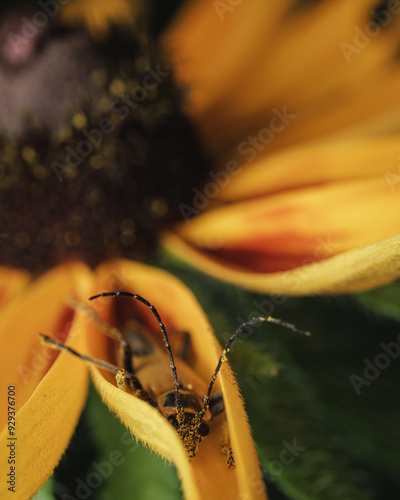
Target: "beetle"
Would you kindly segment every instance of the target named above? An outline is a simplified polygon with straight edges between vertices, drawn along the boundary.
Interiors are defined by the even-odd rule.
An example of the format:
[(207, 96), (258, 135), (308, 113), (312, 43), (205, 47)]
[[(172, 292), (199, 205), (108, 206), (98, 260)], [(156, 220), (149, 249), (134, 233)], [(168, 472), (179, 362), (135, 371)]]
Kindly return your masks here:
[[(95, 300), (101, 297), (127, 297), (140, 302), (150, 309), (157, 321), (163, 337), (165, 349), (161, 349), (154, 336), (143, 333), (143, 325), (132, 319), (128, 320), (120, 330), (102, 321), (93, 309), (74, 299), (69, 300), (74, 309), (84, 310), (104, 333), (118, 342), (120, 347), (119, 362), (124, 368), (79, 353), (55, 339), (41, 333), (39, 335), (43, 343), (51, 348), (66, 351), (82, 360), (114, 373), (119, 388), (145, 401), (158, 409), (177, 431), (188, 454), (189, 459), (195, 458), (197, 447), (209, 432), (209, 427), (211, 420), (224, 411), (224, 404), (221, 392), (212, 396), (216, 378), (234, 340), (246, 327), (263, 322), (278, 324), (293, 331), (307, 335), (311, 333), (299, 329), (294, 325), (270, 316), (259, 316), (242, 323), (229, 338), (221, 354), (214, 372), (208, 385), (186, 362), (190, 334), (184, 334), (184, 343), (179, 358), (175, 360), (165, 326), (155, 306), (139, 295), (123, 291), (106, 292), (90, 297), (89, 300)], [(234, 459), (228, 443), (222, 443), (222, 450), (228, 454), (228, 467), (234, 467)]]

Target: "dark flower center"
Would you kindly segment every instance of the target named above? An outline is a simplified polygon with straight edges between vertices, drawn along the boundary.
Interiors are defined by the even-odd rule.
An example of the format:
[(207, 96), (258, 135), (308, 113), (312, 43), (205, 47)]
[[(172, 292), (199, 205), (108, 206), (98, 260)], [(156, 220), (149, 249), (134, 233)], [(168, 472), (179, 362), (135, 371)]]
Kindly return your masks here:
[(115, 28), (108, 40), (103, 43), (96, 42), (82, 30), (67, 30), (51, 21), (41, 27), (30, 14), (19, 12), (3, 19), (0, 29), (0, 265), (10, 265), (38, 272), (65, 260), (80, 259), (93, 266), (106, 258), (119, 256), (138, 258), (152, 249), (160, 232), (182, 218), (179, 208), (180, 204), (191, 202), (194, 187), (199, 186), (208, 166), (189, 121), (182, 111), (182, 92), (174, 85), (171, 72), (155, 46), (141, 43), (134, 33)]

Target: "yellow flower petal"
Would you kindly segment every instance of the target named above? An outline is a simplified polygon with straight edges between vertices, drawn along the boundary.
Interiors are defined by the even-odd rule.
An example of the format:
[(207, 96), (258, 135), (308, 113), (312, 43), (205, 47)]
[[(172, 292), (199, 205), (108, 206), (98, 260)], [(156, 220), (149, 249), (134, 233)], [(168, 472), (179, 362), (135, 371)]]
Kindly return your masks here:
[[(397, 144), (400, 102), (399, 97), (400, 70), (396, 62), (400, 19), (397, 4), (378, 5), (373, 0), (306, 3), (280, 2), (252, 0), (219, 10), (215, 2), (192, 0), (163, 39), (179, 80), (189, 88), (189, 109), (210, 149), (218, 153), (223, 162), (238, 160), (238, 171), (213, 189), (219, 193), (206, 202), (208, 212), (177, 228), (174, 235), (166, 235), (165, 245), (178, 256), (214, 276), (260, 291), (280, 290), (286, 293), (317, 293), (321, 291), (346, 291), (391, 280), (398, 274), (393, 257), (384, 252), (389, 261), (383, 261), (376, 273), (367, 266), (351, 260), (363, 254), (353, 250), (362, 245), (372, 248), (399, 231), (397, 185), (399, 178)], [(334, 277), (331, 273), (350, 259), (352, 268)], [(323, 269), (327, 283), (313, 279), (313, 269)], [(352, 270), (364, 269), (365, 275), (353, 279)], [(228, 206), (221, 205), (221, 201), (235, 202)], [(297, 277), (305, 269), (299, 284)], [(270, 14), (265, 27), (266, 12)]]
[[(270, 38), (276, 26), (295, 1), (287, 0), (279, 2), (253, 1), (244, 3), (237, 8), (228, 7), (227, 2), (217, 2), (211, 3), (200, 0), (188, 3), (181, 14), (165, 36), (164, 41), (166, 48), (175, 64), (177, 77), (192, 88), (192, 107), (200, 114), (213, 106), (234, 79), (243, 74), (250, 63), (249, 54), (254, 55), (254, 48), (261, 49), (260, 38), (264, 40), (263, 49)], [(224, 14), (221, 10), (224, 4), (227, 8)], [(250, 61), (254, 63), (256, 57)]]
[(199, 1), (191, 3), (164, 39), (178, 76), (191, 90), (190, 108), (208, 143), (214, 150), (220, 150), (268, 124), (273, 108), (287, 106), (289, 112), (298, 115), (285, 133), (279, 135), (270, 147), (274, 148), (336, 131), (399, 109), (400, 104), (398, 90), (400, 72), (395, 61), (399, 38), (398, 29), (400, 20), (397, 12), (388, 12), (390, 20), (386, 28), (378, 27), (378, 35), (369, 35), (371, 14), (377, 4), (372, 0), (364, 0), (357, 2), (337, 1), (313, 3), (309, 8), (290, 10), (294, 2), (279, 2), (251, 0), (230, 8), (220, 19), (214, 2)]
[(125, 0), (71, 0), (61, 7), (60, 18), (63, 23), (67, 25), (85, 24), (94, 38), (102, 39), (107, 35), (111, 24), (133, 25), (136, 18), (135, 11), (133, 7), (133, 1)]
[(9, 300), (21, 290), (30, 281), (30, 277), (29, 273), (22, 271), (5, 267), (0, 267), (0, 308)]
[(247, 152), (241, 155), (241, 160), (247, 161), (255, 157), (253, 161), (242, 166), (239, 175), (228, 175), (224, 182), (220, 181), (221, 189), (219, 193), (219, 198), (228, 201), (252, 198), (271, 193), (302, 187), (323, 185), (329, 182), (376, 177), (380, 176), (386, 180), (389, 192), (397, 189), (400, 181), (399, 156), (399, 135), (392, 135), (383, 137), (340, 139), (333, 139), (309, 143), (269, 155), (268, 145), (264, 146), (264, 151), (258, 152), (245, 140), (242, 150)]
[[(85, 364), (65, 353), (59, 353), (41, 345), (37, 335), (40, 331), (63, 340), (68, 337), (67, 344), (78, 349), (82, 348), (84, 337), (77, 335), (72, 322), (75, 312), (66, 306), (66, 299), (73, 294), (87, 296), (91, 285), (91, 275), (85, 266), (79, 264), (62, 266), (48, 273), (34, 283), (7, 306), (0, 317), (0, 337), (3, 348), (0, 352), (1, 390), (3, 397), (0, 402), (0, 444), (0, 470), (9, 471), (7, 443), (11, 441), (9, 437), (16, 437), (16, 488), (12, 498), (23, 499), (30, 498), (37, 492), (54, 470), (66, 448), (72, 435), (85, 401), (87, 386), (87, 368)], [(15, 436), (10, 436), (6, 425), (8, 408), (7, 391), (9, 386), (15, 386), (16, 431)], [(9, 485), (3, 480), (0, 485), (0, 497), (4, 496)]]
[(192, 245), (228, 267), (246, 272), (265, 272), (284, 271), (326, 258), (387, 237), (398, 232), (400, 228), (400, 219), (394, 215), (400, 212), (400, 198), (397, 192), (389, 189), (387, 182), (383, 177), (326, 184), (312, 188), (289, 191), (281, 194), (270, 195), (254, 200), (236, 203), (212, 210), (179, 227), (178, 234)]
[[(199, 445), (195, 458), (190, 461), (180, 438), (172, 426), (159, 411), (147, 403), (115, 387), (113, 375), (102, 375), (96, 368), (92, 368), (94, 382), (103, 399), (135, 436), (166, 459), (175, 463), (185, 496), (193, 500), (203, 498), (211, 499), (244, 497), (250, 499), (265, 498), (265, 493), (254, 448), (242, 402), (236, 384), (227, 365), (217, 379), (217, 389), (222, 387), (232, 449), (236, 464), (236, 469), (229, 469), (226, 455), (221, 448), (224, 431), (224, 418), (222, 414), (210, 421), (210, 432)], [(95, 292), (122, 290), (140, 294), (156, 306), (169, 331), (189, 332), (191, 340), (190, 366), (195, 372), (195, 381), (199, 377), (203, 380), (202, 384), (207, 387), (216, 366), (221, 349), (217, 344), (207, 320), (192, 294), (177, 280), (163, 271), (127, 261), (119, 260), (101, 266), (96, 273), (98, 279)], [(158, 325), (150, 311), (131, 299), (121, 298), (93, 300), (93, 307), (103, 319), (113, 319), (119, 307), (139, 315), (145, 328), (160, 341), (160, 348), (164, 350)], [(171, 371), (168, 360), (165, 364), (155, 363), (152, 370), (146, 372), (152, 384), (169, 391), (173, 389)], [(92, 326), (90, 333), (90, 353), (115, 362), (99, 337), (100, 333)], [(178, 378), (187, 364), (177, 359)], [(174, 334), (170, 332), (170, 341), (174, 349)], [(168, 372), (169, 381), (164, 381)]]
[(329, 294), (354, 292), (364, 290), (385, 284), (400, 277), (400, 234), (396, 234), (377, 242), (354, 249), (318, 262), (311, 257), (303, 266), (285, 272), (265, 273), (253, 273), (231, 268), (199, 251), (179, 237), (170, 233), (164, 237), (164, 245), (171, 253), (184, 260), (206, 273), (231, 283), (256, 291), (268, 293), (290, 295), (307, 295), (325, 293)]

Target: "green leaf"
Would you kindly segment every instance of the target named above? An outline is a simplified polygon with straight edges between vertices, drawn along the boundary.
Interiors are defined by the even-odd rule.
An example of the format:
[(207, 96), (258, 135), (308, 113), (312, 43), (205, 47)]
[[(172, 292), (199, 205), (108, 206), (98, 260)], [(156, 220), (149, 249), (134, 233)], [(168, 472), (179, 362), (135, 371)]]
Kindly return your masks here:
[(52, 476), (44, 485), (37, 494), (34, 498), (36, 500), (55, 500), (55, 497), (53, 493), (53, 488), (54, 488)]
[(270, 326), (255, 331), (253, 337), (267, 349), (269, 354), (274, 353), (278, 362), (283, 366), (278, 377), (272, 378), (261, 377), (257, 386), (249, 387), (239, 373), (238, 380), (246, 400), (250, 420), (255, 430), (255, 437), (266, 467), (279, 456), (283, 440), (297, 439), (307, 450), (297, 458), (292, 467), (286, 467), (276, 479), (282, 489), (293, 499), (317, 499), (368, 498), (377, 496), (390, 484), (389, 490), (398, 492), (400, 488), (398, 476), (400, 433), (398, 422), (400, 403), (396, 396), (400, 369), (393, 359), (385, 369), (379, 370), (374, 381), (368, 379), (358, 395), (351, 380), (352, 375), (363, 377), (367, 359), (375, 366), (377, 357), (382, 351), (382, 340), (388, 344), (398, 335), (399, 324), (379, 318), (367, 316), (351, 297), (325, 298), (288, 299), (276, 309), (276, 314), (312, 331), (312, 336), (307, 338)]
[(400, 282), (398, 281), (388, 285), (365, 292), (356, 294), (355, 297), (367, 308), (375, 312), (395, 319), (400, 321)]
[(244, 395), (247, 409), (263, 467), (267, 476), (267, 484), (271, 482), (276, 483), (282, 491), (292, 499), (301, 500), (335, 500), (345, 498), (349, 500), (366, 500), (370, 497), (357, 481), (357, 472), (349, 459), (327, 434), (317, 420), (309, 415), (301, 400), (297, 397), (295, 388), (289, 384), (282, 373), (276, 377), (272, 378), (259, 377), (251, 387), (239, 374), (238, 379)]

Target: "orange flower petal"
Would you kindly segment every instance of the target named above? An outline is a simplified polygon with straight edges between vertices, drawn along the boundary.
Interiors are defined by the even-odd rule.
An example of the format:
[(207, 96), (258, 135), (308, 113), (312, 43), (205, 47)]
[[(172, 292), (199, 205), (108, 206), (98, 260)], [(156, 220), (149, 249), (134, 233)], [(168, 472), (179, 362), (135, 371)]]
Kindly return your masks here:
[(400, 230), (400, 220), (395, 216), (400, 210), (400, 198), (395, 190), (390, 190), (384, 177), (321, 185), (316, 187), (267, 196), (256, 200), (236, 203), (212, 210), (179, 227), (178, 234), (193, 246), (228, 267), (246, 272), (267, 272), (284, 271), (326, 258), (381, 239), (396, 233)]
[(286, 133), (278, 136), (272, 147), (276, 147), (329, 133), (390, 112), (400, 104), (397, 90), (400, 78), (400, 72), (394, 62), (399, 39), (398, 26), (400, 19), (397, 12), (388, 12), (390, 19), (387, 27), (375, 30), (376, 35), (368, 35), (372, 18), (370, 11), (376, 7), (376, 2), (372, 0), (349, 2), (345, 0), (315, 3), (309, 8), (290, 10), (293, 2), (279, 2), (252, 0), (240, 3), (226, 12), (221, 20), (214, 2), (199, 1), (191, 3), (165, 37), (165, 44), (170, 53), (177, 74), (181, 81), (191, 89), (191, 110), (209, 144), (215, 149), (221, 150), (244, 135), (266, 125), (275, 106), (287, 106), (289, 111), (298, 116)]
[[(225, 366), (217, 381), (223, 392), (231, 444), (236, 463), (236, 469), (229, 469), (227, 465), (227, 455), (222, 452), (221, 444), (224, 427), (223, 414), (210, 421), (210, 433), (199, 445), (195, 458), (190, 462), (181, 440), (171, 425), (159, 411), (147, 403), (115, 387), (114, 375), (102, 375), (96, 368), (92, 368), (94, 382), (104, 401), (119, 417), (135, 436), (166, 459), (175, 463), (185, 496), (193, 500), (203, 498), (216, 499), (223, 498), (238, 498), (240, 494), (249, 499), (266, 498), (258, 463), (242, 402), (236, 384), (228, 366)], [(190, 365), (206, 388), (216, 365), (221, 348), (217, 344), (206, 318), (194, 297), (179, 281), (163, 271), (127, 261), (119, 260), (101, 266), (96, 273), (98, 279), (94, 292), (121, 290), (140, 294), (156, 306), (168, 330), (190, 332), (191, 350)], [(103, 319), (110, 319), (115, 302), (123, 302), (139, 314), (147, 328), (160, 340), (161, 334), (156, 321), (149, 310), (126, 298), (93, 300), (93, 307)], [(161, 388), (165, 383), (166, 369), (172, 379), (168, 360), (165, 364), (155, 362), (153, 370), (148, 371), (152, 384)], [(91, 331), (90, 351), (96, 356), (108, 356), (98, 337), (102, 333)], [(177, 358), (178, 374), (182, 374), (182, 362)], [(170, 342), (174, 344), (174, 335), (170, 333)], [(168, 381), (168, 391), (173, 388)]]
[[(175, 64), (178, 78), (192, 87), (195, 97), (192, 104), (199, 110), (211, 107), (227, 87), (227, 83), (231, 82), (236, 77), (244, 73), (249, 63), (249, 56), (255, 47), (259, 48), (260, 38), (267, 41), (271, 36), (276, 26), (294, 2), (293, 0), (286, 0), (278, 3), (272, 2), (253, 1), (244, 3), (238, 8), (229, 8), (227, 2), (223, 2), (227, 8), (225, 17), (219, 7), (202, 0), (187, 3), (181, 14), (165, 36), (163, 40)], [(224, 22), (220, 21), (224, 16)]]
[(0, 308), (9, 300), (21, 290), (30, 281), (30, 277), (29, 273), (22, 271), (5, 267), (0, 267)]
[(388, 283), (400, 277), (400, 234), (396, 234), (385, 239), (356, 249), (350, 250), (318, 262), (311, 257), (305, 261), (303, 266), (284, 272), (257, 273), (234, 269), (196, 249), (181, 238), (170, 233), (164, 237), (164, 246), (173, 254), (204, 272), (223, 280), (251, 290), (267, 293), (289, 295), (300, 295), (344, 293), (361, 291)]
[[(68, 339), (67, 344), (80, 350), (84, 339), (79, 335), (73, 335), (74, 331), (71, 323), (75, 313), (66, 306), (66, 299), (74, 294), (87, 296), (91, 283), (91, 275), (85, 266), (78, 264), (62, 266), (48, 273), (31, 285), (24, 293), (17, 296), (5, 309), (0, 318), (0, 336), (3, 348), (0, 353), (1, 381), (1, 389), (3, 397), (0, 403), (0, 444), (0, 470), (9, 471), (7, 444), (10, 438), (6, 424), (8, 404), (6, 397), (8, 386), (15, 386), (16, 434), (16, 457), (17, 477), (14, 498), (21, 499), (31, 498), (50, 476), (65, 450), (72, 435), (85, 401), (87, 386), (87, 367), (81, 362), (64, 353), (59, 353), (42, 346), (38, 338), (38, 332), (47, 333), (62, 340)], [(0, 485), (0, 496), (3, 497), (9, 485), (4, 480)]]
[(133, 2), (128, 0), (71, 0), (61, 7), (60, 14), (60, 18), (63, 23), (69, 25), (84, 24), (87, 26), (93, 37), (100, 39), (104, 38), (108, 33), (111, 24), (133, 25), (136, 16), (133, 7)]
[(393, 135), (384, 137), (341, 139), (332, 139), (321, 142), (315, 142), (268, 155), (268, 145), (264, 147), (265, 151), (257, 152), (246, 140), (243, 144), (243, 150), (247, 154), (241, 157), (246, 161), (255, 157), (255, 160), (238, 170), (239, 175), (228, 175), (224, 182), (220, 181), (221, 190), (218, 198), (229, 201), (252, 198), (274, 192), (324, 184), (328, 182), (376, 177), (380, 175), (387, 180), (387, 186), (392, 193), (397, 188), (400, 181), (399, 156), (399, 135)]

